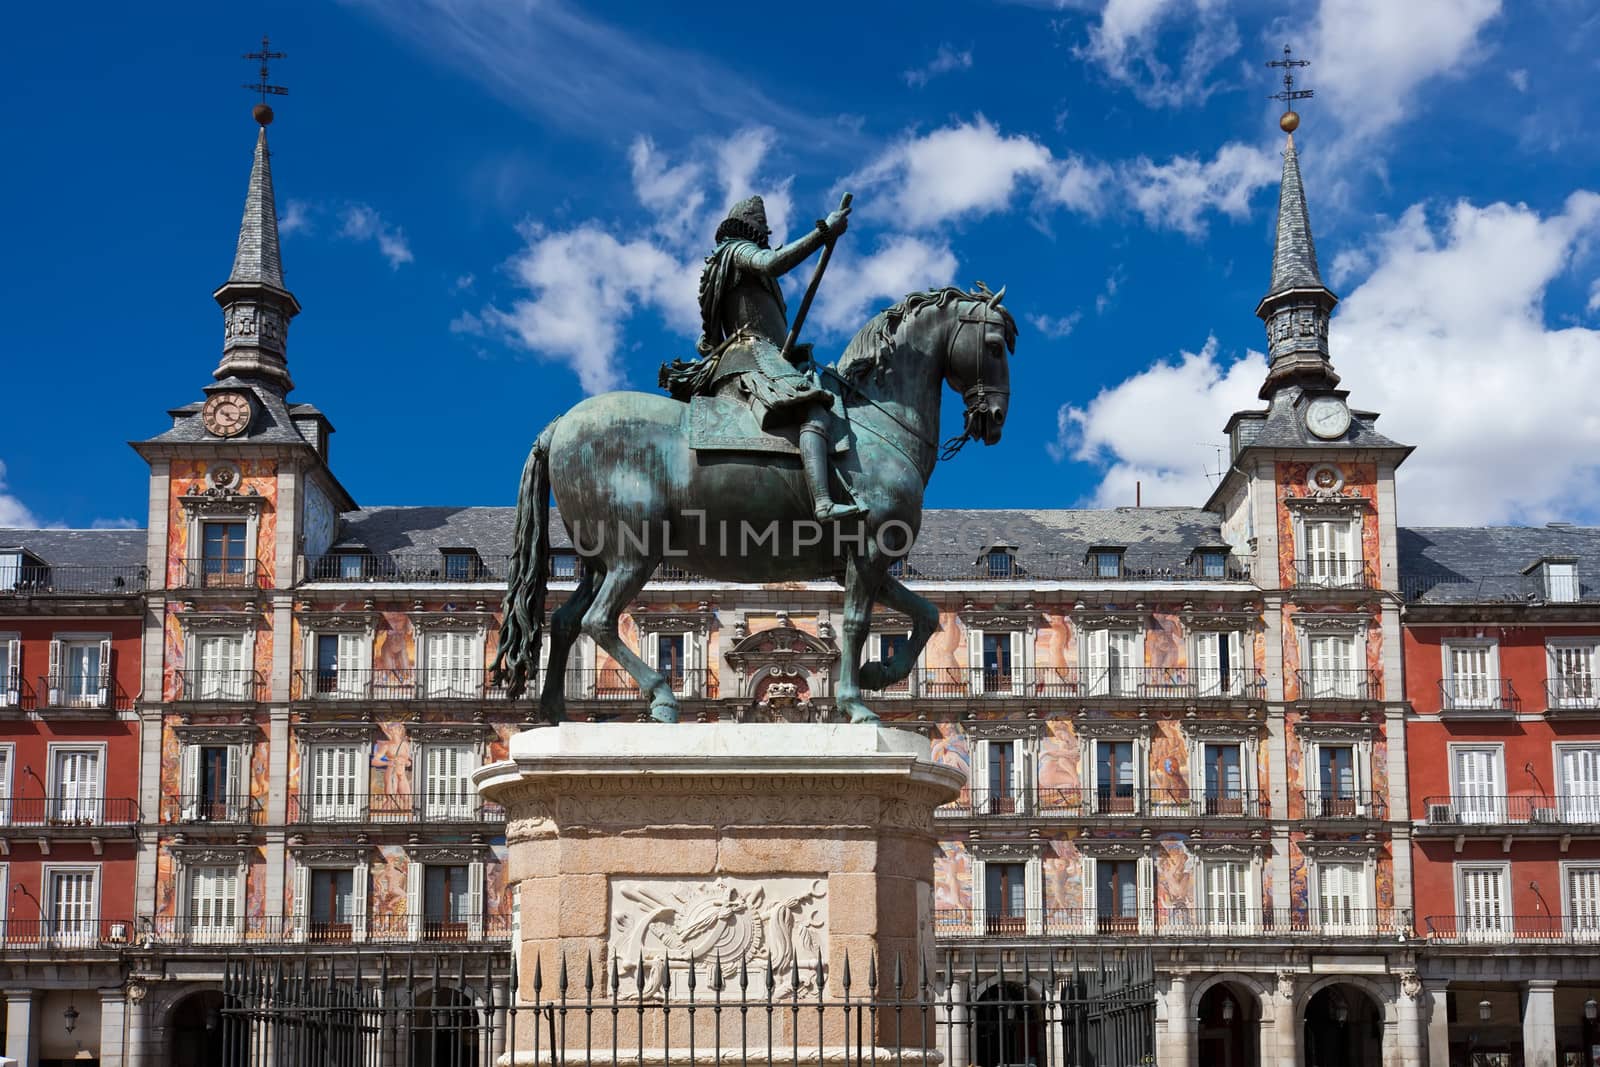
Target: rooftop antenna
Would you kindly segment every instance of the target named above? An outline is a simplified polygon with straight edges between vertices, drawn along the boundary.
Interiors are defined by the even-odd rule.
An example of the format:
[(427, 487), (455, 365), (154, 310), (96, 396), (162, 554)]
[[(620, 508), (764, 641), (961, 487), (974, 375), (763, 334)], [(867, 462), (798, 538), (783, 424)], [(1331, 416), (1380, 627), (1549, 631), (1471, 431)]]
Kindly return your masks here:
[(1196, 442), (1198, 446), (1215, 449), (1216, 470), (1207, 470), (1203, 464), (1202, 472), (1207, 480), (1208, 484), (1213, 486), (1218, 483), (1223, 476), (1223, 456), (1225, 445), (1214, 442)]
[(253, 61), (259, 61), (259, 80), (255, 83), (242, 85), (246, 89), (260, 94), (260, 101), (253, 109), (253, 114), (258, 124), (264, 127), (273, 121), (273, 111), (266, 101), (268, 95), (288, 95), (288, 88), (270, 83), (269, 61), (287, 59), (286, 53), (272, 51), (268, 35), (263, 34), (260, 51), (243, 54), (243, 58)]
[(1294, 69), (1309, 67), (1310, 61), (1293, 59), (1291, 47), (1285, 43), (1282, 59), (1266, 62), (1269, 67), (1283, 69), (1283, 90), (1277, 93), (1270, 94), (1268, 98), (1282, 101), (1285, 106), (1285, 112), (1280, 118), (1280, 128), (1291, 135), (1299, 124), (1299, 115), (1293, 108), (1293, 101), (1313, 98), (1315, 91), (1307, 89), (1295, 89)]

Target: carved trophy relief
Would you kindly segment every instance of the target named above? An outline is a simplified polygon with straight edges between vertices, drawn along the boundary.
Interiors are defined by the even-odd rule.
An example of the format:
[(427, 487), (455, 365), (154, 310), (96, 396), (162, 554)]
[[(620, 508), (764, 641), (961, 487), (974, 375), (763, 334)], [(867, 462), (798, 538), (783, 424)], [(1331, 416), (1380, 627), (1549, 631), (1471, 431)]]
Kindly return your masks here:
[(617, 964), (619, 995), (626, 999), (688, 999), (688, 973), (693, 967), (697, 989), (709, 991), (719, 961), (726, 988), (737, 988), (741, 965), (747, 970), (750, 996), (766, 996), (770, 971), (772, 996), (816, 995), (820, 980), (817, 967), (827, 954), (827, 878), (794, 876), (763, 878), (722, 877), (710, 881), (668, 878), (613, 878), (610, 884), (611, 914), (608, 954)]

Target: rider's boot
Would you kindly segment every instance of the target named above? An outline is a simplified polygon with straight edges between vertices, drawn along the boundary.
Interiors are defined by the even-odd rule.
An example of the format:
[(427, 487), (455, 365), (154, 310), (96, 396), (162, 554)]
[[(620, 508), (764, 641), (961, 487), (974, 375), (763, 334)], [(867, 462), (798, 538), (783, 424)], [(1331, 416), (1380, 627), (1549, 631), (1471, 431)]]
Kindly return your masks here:
[(806, 479), (813, 498), (815, 518), (820, 521), (834, 521), (857, 517), (865, 513), (865, 509), (857, 504), (839, 504), (832, 500), (829, 488), (829, 442), (820, 413), (812, 413), (801, 426), (799, 434), (799, 447)]

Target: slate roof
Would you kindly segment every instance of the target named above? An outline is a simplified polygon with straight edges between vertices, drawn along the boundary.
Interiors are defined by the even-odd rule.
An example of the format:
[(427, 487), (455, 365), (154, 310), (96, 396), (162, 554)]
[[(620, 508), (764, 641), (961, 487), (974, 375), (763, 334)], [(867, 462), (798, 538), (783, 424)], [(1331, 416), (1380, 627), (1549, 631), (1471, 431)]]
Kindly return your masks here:
[(146, 530), (51, 530), (0, 528), (0, 550), (20, 547), (49, 565), (62, 565), (136, 568), (146, 561)]
[[(248, 429), (244, 434), (227, 440), (235, 442), (309, 445), (307, 441), (293, 423), (290, 406), (281, 393), (259, 382), (231, 375), (205, 388), (207, 393), (228, 389), (251, 392), (257, 400), (257, 409)], [(171, 411), (175, 421), (173, 427), (149, 439), (150, 443), (199, 443), (216, 444), (219, 440), (206, 430), (200, 417), (203, 401), (197, 401)]]
[(1306, 201), (1292, 133), (1286, 145), (1281, 183), (1277, 231), (1269, 295), (1293, 289), (1324, 288), (1318, 265)]
[(1301, 413), (1294, 403), (1299, 395), (1298, 391), (1281, 390), (1276, 396), (1257, 435), (1248, 441), (1248, 445), (1271, 448), (1311, 448), (1326, 449), (1331, 445), (1359, 448), (1404, 448), (1409, 452), (1411, 447), (1401, 445), (1376, 430), (1375, 423), (1378, 417), (1376, 413), (1352, 409), (1351, 425), (1342, 438), (1331, 442), (1315, 436), (1306, 427)]
[(233, 266), (228, 279), (229, 283), (251, 283), (268, 285), (280, 290), (285, 288), (279, 245), (279, 238), (266, 129), (262, 127), (259, 131)]
[(1538, 592), (1538, 580), (1523, 573), (1544, 557), (1575, 558), (1582, 600), (1600, 599), (1600, 527), (1556, 526), (1430, 527), (1400, 528), (1397, 532), (1401, 581), (1406, 598), (1414, 602), (1438, 603), (1519, 599)]

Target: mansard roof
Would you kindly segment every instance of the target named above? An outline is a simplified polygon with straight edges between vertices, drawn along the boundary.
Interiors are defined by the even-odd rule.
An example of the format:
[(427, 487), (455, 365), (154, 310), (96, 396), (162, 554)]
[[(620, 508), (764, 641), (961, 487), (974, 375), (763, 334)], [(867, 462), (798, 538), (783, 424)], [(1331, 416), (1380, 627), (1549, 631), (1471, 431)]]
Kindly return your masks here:
[(50, 566), (94, 566), (111, 568), (136, 567), (146, 561), (146, 531), (142, 529), (123, 530), (0, 528), (0, 551), (20, 548)]
[(1556, 524), (1543, 526), (1411, 527), (1397, 530), (1400, 575), (1406, 599), (1414, 603), (1457, 603), (1523, 600), (1540, 592), (1537, 577), (1525, 573), (1535, 564), (1546, 558), (1562, 558), (1575, 561), (1582, 600), (1600, 599), (1600, 528)]

